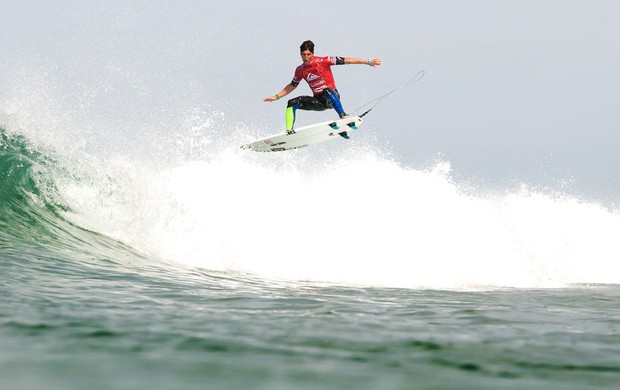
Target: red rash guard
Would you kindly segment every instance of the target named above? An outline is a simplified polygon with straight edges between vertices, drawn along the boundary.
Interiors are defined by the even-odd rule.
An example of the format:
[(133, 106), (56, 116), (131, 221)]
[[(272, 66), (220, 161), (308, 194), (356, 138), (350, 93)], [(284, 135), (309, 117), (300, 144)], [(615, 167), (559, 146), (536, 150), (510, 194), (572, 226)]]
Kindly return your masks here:
[(307, 81), (314, 95), (320, 95), (325, 88), (337, 89), (331, 69), (331, 65), (339, 65), (344, 63), (344, 59), (341, 57), (331, 57), (327, 56), (323, 57), (314, 56), (313, 60), (308, 64), (303, 64), (297, 67), (291, 84), (296, 87), (303, 79)]

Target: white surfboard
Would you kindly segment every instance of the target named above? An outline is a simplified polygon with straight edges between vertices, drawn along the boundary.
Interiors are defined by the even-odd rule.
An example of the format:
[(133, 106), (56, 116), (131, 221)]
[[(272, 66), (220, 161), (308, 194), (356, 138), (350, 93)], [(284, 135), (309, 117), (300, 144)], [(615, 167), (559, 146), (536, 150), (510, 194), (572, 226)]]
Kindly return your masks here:
[(292, 134), (279, 134), (252, 142), (241, 146), (241, 148), (261, 152), (269, 152), (282, 151), (300, 148), (336, 139), (347, 138), (351, 133), (351, 129), (357, 129), (361, 124), (363, 120), (359, 117), (352, 117), (333, 121), (329, 121), (299, 128)]

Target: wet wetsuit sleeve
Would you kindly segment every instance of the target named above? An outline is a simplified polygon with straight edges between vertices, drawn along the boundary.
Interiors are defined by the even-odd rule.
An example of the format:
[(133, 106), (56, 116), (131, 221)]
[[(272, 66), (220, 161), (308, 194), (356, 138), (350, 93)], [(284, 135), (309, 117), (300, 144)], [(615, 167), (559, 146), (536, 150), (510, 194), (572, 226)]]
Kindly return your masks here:
[(297, 67), (293, 78), (291, 82), (291, 86), (292, 85), (295, 87), (297, 87), (303, 78), (302, 76), (301, 67)]
[(325, 60), (325, 62), (329, 63), (330, 66), (337, 65), (341, 65), (345, 64), (345, 59), (344, 57), (336, 56), (332, 56), (328, 57), (323, 57)]

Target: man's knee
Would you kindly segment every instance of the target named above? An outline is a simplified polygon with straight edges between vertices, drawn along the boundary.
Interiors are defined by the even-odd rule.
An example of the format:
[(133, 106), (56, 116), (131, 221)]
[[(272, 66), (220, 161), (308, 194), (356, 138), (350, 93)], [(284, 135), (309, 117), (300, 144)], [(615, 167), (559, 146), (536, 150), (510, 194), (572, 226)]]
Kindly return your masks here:
[(288, 100), (287, 107), (298, 107), (299, 105), (299, 97), (298, 97)]

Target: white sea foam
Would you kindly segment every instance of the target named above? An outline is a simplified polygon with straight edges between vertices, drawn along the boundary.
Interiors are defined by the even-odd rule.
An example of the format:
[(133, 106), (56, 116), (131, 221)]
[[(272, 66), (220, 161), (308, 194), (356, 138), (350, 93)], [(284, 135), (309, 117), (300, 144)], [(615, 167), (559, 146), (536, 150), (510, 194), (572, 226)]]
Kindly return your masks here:
[(616, 239), (620, 230), (620, 215), (595, 204), (581, 202), (572, 197), (539, 193), (524, 188), (514, 193), (495, 195), (481, 189), (465, 191), (451, 179), (449, 163), (441, 162), (426, 170), (407, 167), (379, 153), (353, 143), (321, 161), (309, 151), (274, 154), (257, 154), (230, 147), (210, 152), (208, 157), (177, 162), (164, 168), (120, 160), (112, 163), (92, 159), (87, 179), (63, 181), (64, 196), (75, 212), (72, 217), (82, 225), (121, 240), (149, 254), (175, 263), (214, 270), (252, 273), (266, 278), (415, 288), (554, 287), (575, 283), (620, 283), (620, 246)]

